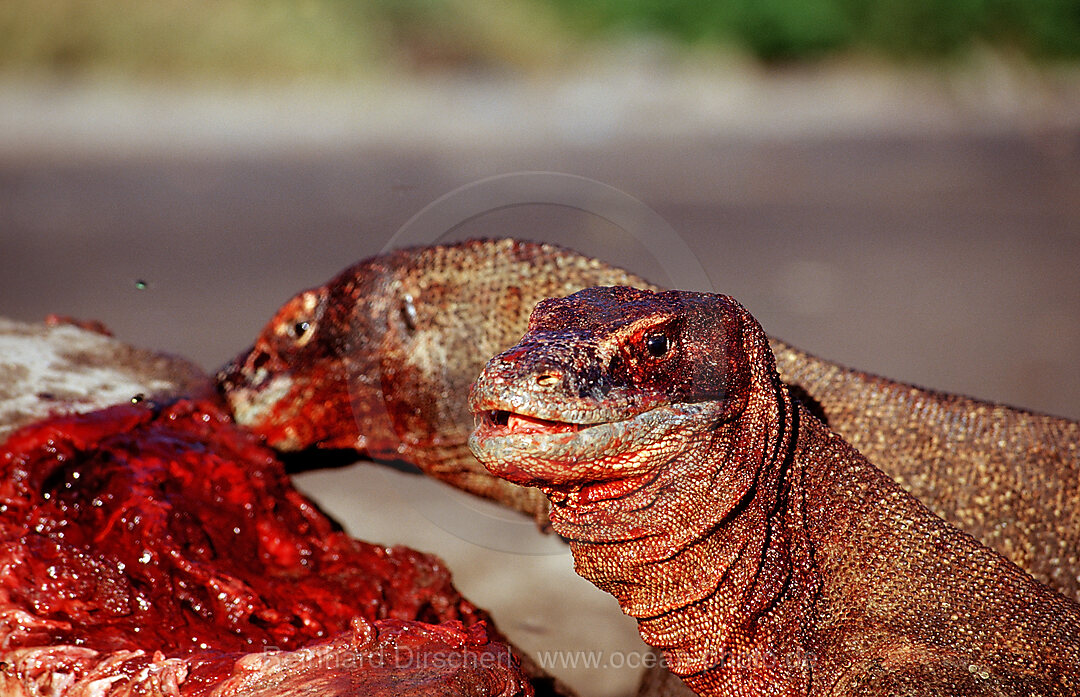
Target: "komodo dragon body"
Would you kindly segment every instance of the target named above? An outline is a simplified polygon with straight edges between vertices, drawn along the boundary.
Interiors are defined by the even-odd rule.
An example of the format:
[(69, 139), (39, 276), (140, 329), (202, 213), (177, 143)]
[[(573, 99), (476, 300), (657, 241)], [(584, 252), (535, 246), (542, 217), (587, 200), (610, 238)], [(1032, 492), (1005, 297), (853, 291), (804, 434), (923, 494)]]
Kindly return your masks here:
[(767, 337), (747, 311), (727, 296), (675, 291), (656, 293), (629, 288), (595, 288), (538, 304), (521, 342), (492, 359), (475, 383), (470, 401), (478, 423), (469, 445), (491, 472), (521, 485), (537, 487), (551, 499), (551, 525), (570, 542), (578, 573), (617, 598), (624, 611), (637, 619), (643, 640), (664, 652), (670, 669), (698, 694), (720, 696), (1061, 696), (1080, 693), (1080, 605), (1037, 583), (1022, 570), (937, 517), (815, 417), (790, 392), (777, 373)]
[[(523, 334), (530, 311), (539, 300), (599, 285), (655, 286), (628, 272), (556, 246), (501, 239), (402, 250), (360, 261), (320, 287), (304, 291), (285, 303), (251, 348), (222, 370), (218, 378), (239, 422), (252, 428), (279, 449), (353, 448), (372, 457), (405, 460), (456, 486), (546, 518), (547, 502), (539, 493), (492, 478), (469, 453), (465, 443), (473, 426), (464, 396), (488, 357), (512, 345)], [(835, 365), (772, 338), (779, 373), (828, 424), (937, 513), (1069, 597), (1080, 598), (1080, 426), (1075, 422), (915, 387)]]

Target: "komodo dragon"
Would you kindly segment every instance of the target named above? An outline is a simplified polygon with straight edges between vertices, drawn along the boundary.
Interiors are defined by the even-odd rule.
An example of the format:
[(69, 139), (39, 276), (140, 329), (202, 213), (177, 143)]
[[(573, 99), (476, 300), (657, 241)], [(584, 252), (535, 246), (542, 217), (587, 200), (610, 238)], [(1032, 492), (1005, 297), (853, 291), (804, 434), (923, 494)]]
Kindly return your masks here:
[(780, 380), (765, 332), (744, 308), (727, 296), (609, 286), (539, 303), (520, 342), (490, 360), (473, 387), (470, 403), (478, 424), (469, 446), (491, 472), (516, 484), (537, 487), (550, 499), (552, 527), (569, 541), (578, 573), (615, 597), (626, 613), (636, 618), (643, 640), (664, 652), (669, 668), (698, 694), (718, 697), (781, 696), (1072, 696), (1080, 692), (1080, 605), (1035, 581), (1021, 569), (937, 517), (815, 417)]
[[(239, 423), (251, 427), (279, 449), (351, 448), (373, 457), (404, 460), (453, 485), (546, 518), (547, 501), (534, 490), (521, 488), (491, 477), (469, 453), (465, 443), (473, 425), (464, 396), (487, 358), (518, 341), (536, 302), (596, 285), (655, 286), (628, 272), (557, 246), (499, 239), (402, 250), (360, 261), (319, 287), (305, 291), (286, 302), (249, 349), (224, 368), (217, 377)], [(794, 387), (793, 391), (835, 430), (945, 520), (967, 532), (1065, 595), (1080, 600), (1080, 426), (1076, 422), (911, 386), (836, 365), (771, 338), (780, 375)]]

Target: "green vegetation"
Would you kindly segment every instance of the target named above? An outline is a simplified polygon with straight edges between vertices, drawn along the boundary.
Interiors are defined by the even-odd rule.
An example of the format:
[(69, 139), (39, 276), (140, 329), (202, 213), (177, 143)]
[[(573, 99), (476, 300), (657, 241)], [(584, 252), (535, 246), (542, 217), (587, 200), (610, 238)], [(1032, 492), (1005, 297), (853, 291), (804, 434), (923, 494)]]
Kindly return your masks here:
[(565, 56), (599, 42), (655, 35), (689, 46), (735, 45), (764, 60), (812, 59), (843, 52), (876, 53), (898, 58), (933, 59), (961, 53), (974, 46), (990, 46), (1040, 59), (1074, 59), (1080, 57), (1080, 0), (285, 0), (283, 0), (1, 0), (0, 5), (0, 70), (30, 70), (51, 73), (119, 72), (146, 76), (290, 77), (300, 75), (354, 75), (379, 67), (499, 66), (528, 67), (558, 64)]
[(1080, 0), (669, 0), (551, 0), (584, 31), (604, 33), (655, 30), (685, 42), (732, 42), (767, 60), (809, 58), (840, 51), (860, 50), (904, 58), (937, 58), (961, 52), (978, 43), (1026, 53), (1034, 58), (1080, 58)]

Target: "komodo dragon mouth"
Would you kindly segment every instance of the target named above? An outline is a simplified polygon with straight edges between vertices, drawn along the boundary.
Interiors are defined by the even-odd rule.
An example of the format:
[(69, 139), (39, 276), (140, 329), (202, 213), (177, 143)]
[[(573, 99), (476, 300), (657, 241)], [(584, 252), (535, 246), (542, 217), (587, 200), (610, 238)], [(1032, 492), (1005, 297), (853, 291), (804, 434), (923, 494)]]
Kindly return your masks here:
[(483, 418), (490, 427), (503, 430), (507, 433), (535, 433), (539, 434), (577, 432), (592, 425), (545, 419), (514, 412), (502, 410), (495, 410), (484, 413)]
[[(657, 417), (681, 411), (685, 406), (669, 404), (667, 400), (654, 397), (640, 400), (638, 404), (624, 403), (617, 406), (577, 401), (544, 409), (539, 413), (527, 413), (520, 408), (527, 396), (484, 387), (474, 397), (475, 437), (482, 442), (494, 438), (529, 436), (531, 442), (538, 444), (547, 442), (592, 449), (602, 441), (616, 447), (629, 440), (638, 429), (648, 429), (665, 425)], [(550, 441), (545, 440), (545, 436), (557, 437)]]
[(523, 443), (528, 443), (531, 453), (553, 461), (564, 459), (573, 461), (592, 458), (600, 454), (623, 449), (632, 439), (632, 434), (642, 428), (648, 428), (653, 420), (649, 416), (656, 409), (629, 415), (625, 418), (588, 422), (553, 419), (495, 407), (478, 412), (474, 439), (486, 448), (506, 446), (513, 450), (521, 448)]
[(617, 450), (622, 442), (627, 440), (640, 414), (621, 420), (587, 423), (551, 419), (506, 409), (493, 408), (476, 413), (476, 430), (471, 439), (477, 446), (499, 455), (501, 459), (518, 459), (513, 456), (528, 452), (531, 459), (545, 462), (544, 470), (550, 469), (555, 481), (568, 475), (567, 466)]
[(469, 441), (474, 452), (484, 452), (487, 468), (497, 475), (518, 483), (539, 486), (551, 495), (576, 505), (630, 496), (645, 487), (657, 477), (658, 464), (645, 445), (690, 416), (689, 412), (699, 411), (697, 405), (663, 405), (631, 414), (620, 420), (586, 423), (545, 418), (503, 408), (510, 405), (485, 400), (486, 404), (476, 413), (476, 429)]

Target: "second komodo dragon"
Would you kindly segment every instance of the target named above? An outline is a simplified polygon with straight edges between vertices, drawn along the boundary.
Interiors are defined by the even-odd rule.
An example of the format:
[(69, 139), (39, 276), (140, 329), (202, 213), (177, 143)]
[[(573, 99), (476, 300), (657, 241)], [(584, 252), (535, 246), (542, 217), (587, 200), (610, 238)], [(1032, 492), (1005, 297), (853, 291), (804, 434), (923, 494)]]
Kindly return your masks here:
[[(404, 460), (453, 485), (546, 518), (547, 501), (539, 493), (492, 478), (469, 453), (465, 443), (473, 426), (464, 395), (488, 358), (518, 341), (536, 302), (600, 284), (657, 289), (642, 278), (564, 248), (506, 239), (400, 250), (361, 261), (319, 287), (304, 291), (285, 303), (250, 348), (219, 373), (219, 380), (238, 422), (253, 429), (277, 449), (351, 448), (373, 457)], [(781, 377), (836, 431), (945, 520), (967, 532), (1065, 595), (1080, 600), (1080, 426), (1075, 422), (954, 395), (930, 391), (840, 366), (771, 339)]]
[(615, 597), (626, 613), (636, 618), (643, 640), (664, 652), (670, 669), (698, 694), (719, 697), (781, 696), (886, 697), (1072, 696), (1080, 692), (1080, 605), (1053, 592), (998, 555), (937, 517), (810, 413), (780, 380), (766, 336), (752, 316), (728, 296), (672, 291), (656, 293), (628, 288), (594, 288), (539, 303), (521, 342), (492, 359), (475, 383), (470, 400), (478, 425), (469, 444), (480, 460), (497, 476), (543, 491), (551, 501), (551, 525), (569, 541), (578, 573)]

